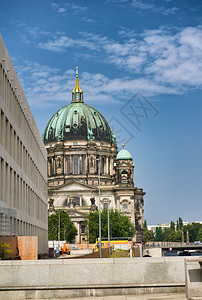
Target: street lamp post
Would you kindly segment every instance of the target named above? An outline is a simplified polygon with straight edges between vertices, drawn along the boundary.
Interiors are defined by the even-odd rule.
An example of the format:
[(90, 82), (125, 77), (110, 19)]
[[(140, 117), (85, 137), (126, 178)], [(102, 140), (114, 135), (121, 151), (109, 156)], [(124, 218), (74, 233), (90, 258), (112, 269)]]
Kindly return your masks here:
[(59, 220), (58, 224), (59, 223), (58, 237), (58, 247), (59, 249), (60, 236), (60, 210), (58, 210), (59, 214), (58, 216)]
[(100, 193), (100, 160), (99, 158), (95, 159), (98, 161), (98, 166), (99, 182), (99, 254), (100, 258), (102, 257), (101, 250), (101, 208)]
[(110, 231), (109, 222), (110, 224), (109, 219), (109, 194), (108, 197), (108, 242), (109, 256), (110, 254)]
[(65, 223), (63, 221), (64, 231), (64, 242), (65, 240)]

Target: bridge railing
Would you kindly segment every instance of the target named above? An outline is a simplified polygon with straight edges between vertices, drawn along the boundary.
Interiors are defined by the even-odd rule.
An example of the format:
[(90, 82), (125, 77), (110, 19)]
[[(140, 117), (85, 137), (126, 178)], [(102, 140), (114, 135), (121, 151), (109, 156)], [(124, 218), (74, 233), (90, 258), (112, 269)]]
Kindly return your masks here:
[(153, 247), (167, 248), (184, 247), (189, 246), (190, 248), (190, 246), (194, 248), (195, 247), (201, 246), (202, 248), (202, 243), (201, 245), (197, 245), (193, 243), (189, 243), (185, 242), (186, 243), (178, 242), (148, 242), (146, 243), (145, 243), (143, 247), (146, 248), (155, 248)]

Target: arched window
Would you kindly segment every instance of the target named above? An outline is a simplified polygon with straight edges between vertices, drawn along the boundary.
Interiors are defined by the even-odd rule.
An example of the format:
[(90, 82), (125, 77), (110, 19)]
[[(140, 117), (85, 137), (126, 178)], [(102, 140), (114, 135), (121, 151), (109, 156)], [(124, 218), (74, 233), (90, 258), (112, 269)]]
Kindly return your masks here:
[(103, 209), (108, 209), (108, 202), (104, 202), (103, 205)]
[(124, 170), (121, 174), (121, 183), (128, 183), (128, 175), (127, 171)]
[(108, 198), (104, 198), (103, 200), (102, 198), (102, 202), (103, 206), (102, 204), (103, 209), (108, 209)]
[(75, 207), (76, 206), (80, 206), (80, 197), (74, 196), (73, 199), (73, 201), (72, 201)]
[(122, 203), (122, 211), (126, 213), (127, 211), (128, 213), (128, 201), (126, 200), (125, 199)]

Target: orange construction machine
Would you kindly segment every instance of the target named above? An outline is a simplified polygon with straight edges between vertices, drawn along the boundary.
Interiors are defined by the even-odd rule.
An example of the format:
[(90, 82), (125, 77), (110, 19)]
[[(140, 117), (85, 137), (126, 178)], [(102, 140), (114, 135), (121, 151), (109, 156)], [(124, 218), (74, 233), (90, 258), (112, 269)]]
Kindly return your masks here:
[(66, 245), (66, 243), (63, 243), (63, 245), (61, 247), (62, 254), (66, 254), (70, 255), (70, 250), (69, 246)]

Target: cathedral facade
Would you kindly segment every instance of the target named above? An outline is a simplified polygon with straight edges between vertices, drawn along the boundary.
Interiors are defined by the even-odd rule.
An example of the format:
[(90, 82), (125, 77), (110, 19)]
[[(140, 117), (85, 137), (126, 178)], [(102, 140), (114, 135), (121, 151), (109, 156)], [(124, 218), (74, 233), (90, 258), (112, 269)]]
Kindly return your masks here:
[(112, 132), (108, 123), (101, 113), (84, 102), (83, 93), (79, 85), (78, 70), (77, 70), (75, 87), (72, 93), (72, 99), (71, 103), (58, 110), (51, 118), (48, 123), (44, 132), (43, 140), (47, 150), (48, 160), (48, 177), (49, 215), (60, 209), (66, 210), (69, 214), (78, 231), (75, 243), (82, 243), (87, 242), (84, 220), (90, 210), (99, 208), (99, 179), (100, 181), (100, 191), (101, 209), (108, 207), (109, 202), (109, 208), (117, 209), (127, 215), (134, 224), (136, 231), (136, 241), (143, 241), (143, 197), (145, 193), (142, 189), (134, 186), (134, 166), (131, 154), (124, 148), (118, 152), (115, 135)]

